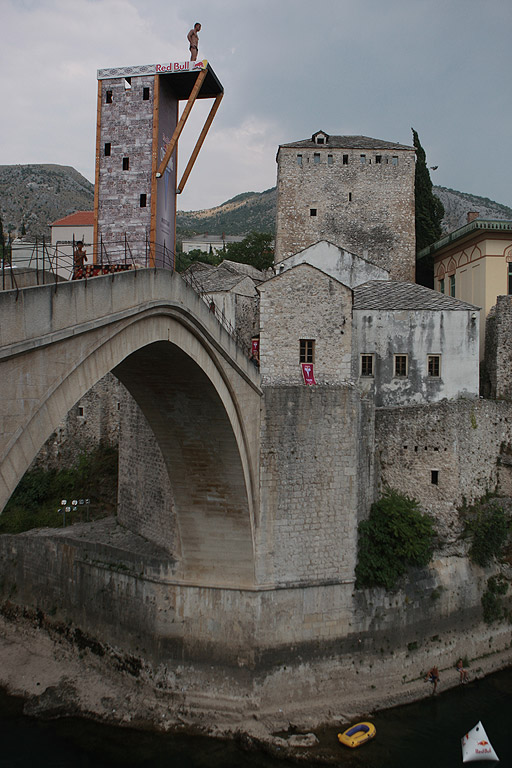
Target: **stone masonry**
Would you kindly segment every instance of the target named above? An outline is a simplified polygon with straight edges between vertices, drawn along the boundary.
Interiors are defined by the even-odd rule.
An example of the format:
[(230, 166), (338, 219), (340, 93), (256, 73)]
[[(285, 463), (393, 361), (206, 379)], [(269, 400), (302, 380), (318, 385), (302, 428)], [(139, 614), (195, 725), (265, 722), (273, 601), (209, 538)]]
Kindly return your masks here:
[(487, 396), (498, 398), (512, 399), (512, 346), (510, 342), (512, 331), (512, 296), (498, 296), (496, 305), (490, 310), (486, 323), (485, 360), (485, 370), (487, 380), (484, 385), (489, 391), (484, 391)]
[(412, 147), (360, 136), (332, 136), (319, 132), (310, 139), (279, 146), (278, 152), (276, 242), (275, 263), (324, 238), (388, 270), (392, 279), (414, 281), (415, 267), (415, 206), (414, 199), (415, 151)]

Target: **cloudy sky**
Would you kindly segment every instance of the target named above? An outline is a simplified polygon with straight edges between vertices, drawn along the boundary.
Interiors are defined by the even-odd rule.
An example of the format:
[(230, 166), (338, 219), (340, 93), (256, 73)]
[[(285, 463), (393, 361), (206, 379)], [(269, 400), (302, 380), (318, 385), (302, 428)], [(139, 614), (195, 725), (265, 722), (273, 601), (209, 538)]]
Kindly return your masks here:
[[(410, 145), (412, 125), (418, 132), (430, 165), (439, 167), (432, 175), (433, 183), (476, 194), (512, 206), (512, 98), (512, 0), (197, 0), (193, 3), (169, 0), (0, 0), (0, 105), (0, 164), (53, 163), (73, 166), (92, 181), (94, 177), (97, 68), (189, 59), (186, 33), (196, 20), (201, 22), (199, 58), (207, 58), (224, 87), (225, 96), (178, 207), (186, 211), (218, 205), (240, 192), (265, 190), (276, 183), (275, 153), (279, 144), (306, 138), (320, 128), (332, 134), (360, 134)], [(185, 160), (212, 102), (198, 103), (180, 145), (180, 157)]]

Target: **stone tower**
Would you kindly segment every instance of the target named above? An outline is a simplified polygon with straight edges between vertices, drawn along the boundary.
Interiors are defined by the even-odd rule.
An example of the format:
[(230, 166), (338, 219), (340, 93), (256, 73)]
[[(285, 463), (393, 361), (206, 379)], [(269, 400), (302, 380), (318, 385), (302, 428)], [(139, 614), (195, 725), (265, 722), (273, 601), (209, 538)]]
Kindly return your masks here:
[(278, 149), (276, 246), (275, 255), (276, 263), (320, 240), (325, 239), (364, 258), (389, 271), (392, 279), (414, 281), (415, 271), (415, 205), (414, 201), (415, 151), (413, 147), (361, 136), (332, 136), (320, 130), (309, 139), (282, 145)]
[[(197, 155), (223, 95), (223, 89), (207, 60), (145, 65), (99, 70), (97, 118), (95, 196), (95, 261), (122, 262), (131, 259), (144, 265), (172, 266), (175, 244), (176, 195), (182, 191)], [(178, 141), (195, 99), (214, 98), (214, 103), (182, 178), (177, 185), (177, 161)], [(178, 107), (181, 100), (187, 101), (178, 120)]]

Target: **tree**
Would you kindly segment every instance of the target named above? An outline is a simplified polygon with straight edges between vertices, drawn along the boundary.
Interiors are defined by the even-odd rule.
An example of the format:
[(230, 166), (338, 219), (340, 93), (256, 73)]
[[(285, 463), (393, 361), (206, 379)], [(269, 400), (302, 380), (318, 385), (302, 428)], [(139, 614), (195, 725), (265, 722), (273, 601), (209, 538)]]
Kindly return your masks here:
[[(412, 128), (414, 146), (416, 150), (415, 185), (415, 219), (416, 241), (416, 253), (432, 244), (441, 237), (442, 231), (441, 223), (444, 215), (444, 208), (440, 200), (432, 191), (432, 183), (426, 160), (426, 154), (419, 140), (418, 133)], [(432, 288), (434, 284), (433, 279), (433, 260), (430, 256), (416, 262), (416, 281), (421, 284)]]
[(0, 216), (0, 260), (3, 260), (4, 256), (5, 246), (5, 236), (3, 228), (3, 224)]
[(252, 231), (240, 243), (230, 243), (226, 246), (224, 255), (226, 259), (236, 262), (248, 264), (260, 270), (266, 269), (273, 264), (274, 256), (272, 241), (274, 237), (269, 233), (263, 233)]

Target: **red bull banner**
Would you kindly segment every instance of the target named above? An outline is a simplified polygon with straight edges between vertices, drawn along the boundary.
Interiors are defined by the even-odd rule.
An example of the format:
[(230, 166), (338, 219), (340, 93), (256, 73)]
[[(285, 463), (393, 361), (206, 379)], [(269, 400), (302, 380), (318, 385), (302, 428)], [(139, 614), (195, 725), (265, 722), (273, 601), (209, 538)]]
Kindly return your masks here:
[(130, 66), (112, 68), (97, 70), (97, 77), (99, 80), (116, 78), (121, 77), (128, 77), (158, 74), (181, 73), (204, 70), (208, 67), (208, 61), (204, 58), (203, 60), (178, 62), (166, 62), (154, 64)]
[(304, 382), (307, 385), (317, 385), (314, 377), (313, 364), (311, 363), (301, 363), (301, 365)]
[(255, 359), (259, 360), (259, 338), (254, 337), (256, 338), (252, 338), (251, 347), (251, 356)]

